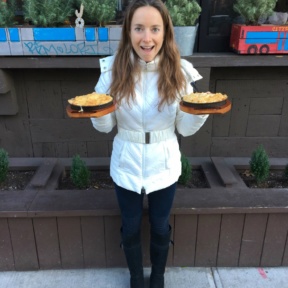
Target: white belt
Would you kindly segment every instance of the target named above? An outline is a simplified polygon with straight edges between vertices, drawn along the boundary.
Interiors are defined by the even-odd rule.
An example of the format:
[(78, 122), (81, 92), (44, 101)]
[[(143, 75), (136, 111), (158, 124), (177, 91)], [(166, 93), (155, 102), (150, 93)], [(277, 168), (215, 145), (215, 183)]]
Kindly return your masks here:
[(173, 126), (166, 129), (157, 131), (145, 132), (138, 131), (128, 130), (118, 127), (118, 133), (117, 135), (123, 140), (129, 141), (132, 142), (146, 144), (150, 144), (155, 143), (173, 138), (175, 134), (174, 131), (175, 130), (174, 126)]

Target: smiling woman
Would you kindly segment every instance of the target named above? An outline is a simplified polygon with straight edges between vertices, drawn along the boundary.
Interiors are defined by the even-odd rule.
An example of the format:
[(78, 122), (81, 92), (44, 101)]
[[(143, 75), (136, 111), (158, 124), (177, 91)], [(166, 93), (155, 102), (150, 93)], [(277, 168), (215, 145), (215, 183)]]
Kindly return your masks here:
[(169, 248), (170, 238), (172, 234), (169, 219), (176, 189), (176, 183), (181, 173), (181, 155), (175, 129), (184, 136), (195, 134), (204, 123), (208, 116), (196, 116), (183, 112), (178, 105), (182, 95), (192, 93), (191, 82), (202, 78), (189, 62), (181, 58), (174, 38), (173, 25), (167, 8), (161, 0), (133, 0), (127, 10), (123, 24), (122, 35), (116, 55), (104, 58), (100, 60), (101, 74), (95, 89), (96, 93), (108, 93), (114, 97), (117, 104), (117, 109), (111, 113), (99, 118), (92, 118), (92, 124), (97, 131), (109, 133), (117, 124), (118, 132), (114, 139), (111, 158), (110, 173), (115, 185), (115, 190), (122, 217), (121, 235), (123, 248), (130, 273), (131, 288), (144, 288), (144, 284), (140, 230), (142, 218), (144, 193), (148, 195), (149, 216), (151, 236), (150, 249), (150, 258), (152, 265), (152, 271), (150, 277), (150, 288), (164, 288), (164, 274)]

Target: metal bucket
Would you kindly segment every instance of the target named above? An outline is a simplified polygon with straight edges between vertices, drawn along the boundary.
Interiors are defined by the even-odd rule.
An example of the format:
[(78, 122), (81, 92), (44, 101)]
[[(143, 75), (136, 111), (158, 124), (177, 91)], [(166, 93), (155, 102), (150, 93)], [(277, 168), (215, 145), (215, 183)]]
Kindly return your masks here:
[(193, 54), (194, 47), (196, 35), (197, 34), (198, 24), (195, 25), (197, 26), (176, 26), (174, 27), (175, 39), (181, 56), (189, 56)]

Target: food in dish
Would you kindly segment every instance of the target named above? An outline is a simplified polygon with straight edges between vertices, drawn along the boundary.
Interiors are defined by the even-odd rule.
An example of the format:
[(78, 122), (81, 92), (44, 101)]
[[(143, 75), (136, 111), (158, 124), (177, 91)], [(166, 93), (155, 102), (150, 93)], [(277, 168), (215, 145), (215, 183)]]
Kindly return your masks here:
[(101, 106), (105, 104), (109, 103), (113, 101), (113, 97), (109, 95), (105, 94), (99, 94), (95, 92), (89, 94), (78, 96), (77, 96), (68, 100), (68, 103), (75, 106), (84, 107), (90, 107)]
[(224, 101), (228, 99), (228, 97), (226, 94), (218, 93), (191, 93), (191, 94), (183, 96), (183, 101), (186, 102), (196, 104), (202, 104), (215, 103)]

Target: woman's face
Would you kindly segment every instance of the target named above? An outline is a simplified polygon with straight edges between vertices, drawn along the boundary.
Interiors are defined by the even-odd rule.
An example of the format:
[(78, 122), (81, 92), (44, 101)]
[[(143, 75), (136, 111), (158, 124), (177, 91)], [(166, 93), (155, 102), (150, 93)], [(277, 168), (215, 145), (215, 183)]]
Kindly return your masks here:
[(134, 50), (140, 58), (146, 62), (153, 61), (156, 56), (160, 50), (162, 46), (164, 37), (164, 25), (163, 20), (160, 13), (156, 8), (149, 6), (145, 6), (139, 8), (135, 11), (131, 21), (130, 34), (132, 45)]

